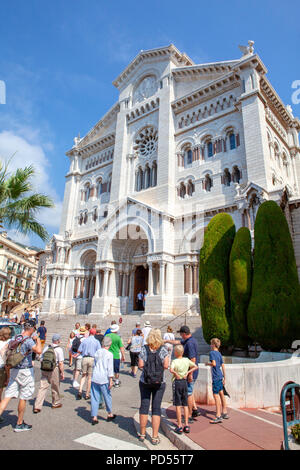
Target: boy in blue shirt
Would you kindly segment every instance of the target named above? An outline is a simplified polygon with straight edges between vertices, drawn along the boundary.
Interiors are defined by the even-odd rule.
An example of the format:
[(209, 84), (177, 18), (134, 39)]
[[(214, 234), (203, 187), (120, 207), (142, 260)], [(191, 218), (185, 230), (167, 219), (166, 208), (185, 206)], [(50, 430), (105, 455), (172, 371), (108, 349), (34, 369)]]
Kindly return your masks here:
[[(218, 351), (221, 345), (221, 341), (217, 338), (213, 338), (210, 345), (211, 349), (209, 356), (210, 362), (205, 364), (211, 367), (212, 373), (212, 382), (213, 394), (215, 402), (216, 408), (216, 418), (210, 421), (211, 424), (221, 423), (223, 419), (228, 419), (226, 400), (224, 394), (223, 387), (225, 384), (225, 367), (221, 353)], [(221, 411), (221, 406), (222, 408), (222, 414)]]

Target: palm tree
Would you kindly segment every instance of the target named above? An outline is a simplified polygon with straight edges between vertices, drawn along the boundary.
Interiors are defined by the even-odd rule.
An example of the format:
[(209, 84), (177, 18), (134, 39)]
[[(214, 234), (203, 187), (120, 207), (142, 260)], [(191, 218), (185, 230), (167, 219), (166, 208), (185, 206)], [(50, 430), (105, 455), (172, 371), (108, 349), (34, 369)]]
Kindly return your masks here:
[(3, 164), (0, 160), (0, 226), (6, 226), (8, 229), (13, 227), (25, 234), (36, 234), (44, 241), (49, 239), (48, 233), (44, 226), (37, 221), (36, 216), (40, 209), (45, 208), (50, 208), (54, 206), (53, 201), (48, 196), (38, 193), (33, 193), (32, 177), (36, 174), (33, 166), (26, 167), (23, 169), (18, 169), (14, 172), (8, 174), (8, 164)]

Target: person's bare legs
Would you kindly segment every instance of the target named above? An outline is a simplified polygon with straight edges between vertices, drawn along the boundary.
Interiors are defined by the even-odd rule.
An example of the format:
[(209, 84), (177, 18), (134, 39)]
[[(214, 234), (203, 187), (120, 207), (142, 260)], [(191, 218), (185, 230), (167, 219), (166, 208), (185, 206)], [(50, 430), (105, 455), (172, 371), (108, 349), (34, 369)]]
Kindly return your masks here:
[(188, 396), (188, 408), (189, 416), (192, 417), (193, 405), (193, 395), (194, 394)]
[(226, 398), (225, 398), (223, 390), (222, 389), (219, 393), (220, 399), (221, 399), (222, 409), (222, 414), (227, 414), (227, 407)]
[(176, 406), (176, 415), (178, 427), (182, 427), (181, 409), (181, 406)]
[(146, 428), (148, 419), (148, 415), (144, 415), (140, 414), (139, 416), (140, 418), (140, 434), (142, 435), (146, 435)]
[(156, 415), (152, 415), (152, 437), (153, 439), (158, 437), (158, 433), (160, 425), (161, 417)]
[(218, 419), (221, 415), (221, 402), (219, 394), (213, 394), (215, 402), (216, 410), (216, 417), (218, 417)]
[(3, 398), (3, 399), (0, 404), (0, 416), (1, 416), (3, 412), (6, 408), (8, 404), (11, 399), (11, 397), (6, 397), (8, 398)]
[(189, 408), (186, 406), (182, 407), (184, 408), (184, 416), (185, 426), (188, 426), (189, 425), (188, 421), (189, 417)]
[(26, 406), (26, 400), (21, 399), (19, 400), (18, 409), (18, 416), (17, 425), (21, 425), (23, 422), (24, 414)]
[(92, 379), (92, 375), (88, 374), (87, 379), (87, 385), (86, 392), (86, 396), (90, 396), (91, 384)]

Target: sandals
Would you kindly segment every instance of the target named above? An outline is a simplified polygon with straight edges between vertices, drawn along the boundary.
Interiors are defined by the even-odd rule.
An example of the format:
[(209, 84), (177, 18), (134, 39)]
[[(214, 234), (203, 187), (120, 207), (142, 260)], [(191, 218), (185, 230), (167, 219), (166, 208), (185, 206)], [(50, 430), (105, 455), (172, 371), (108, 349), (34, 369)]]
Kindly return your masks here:
[(137, 433), (140, 441), (143, 442), (144, 442), (144, 441), (146, 437), (146, 435), (144, 434)]
[(160, 438), (158, 437), (154, 438), (153, 436), (151, 439), (152, 446), (153, 445), (158, 445), (160, 442)]
[(183, 428), (178, 426), (177, 426), (174, 431), (178, 434), (182, 434), (183, 432)]
[(188, 426), (184, 426), (183, 431), (183, 432), (188, 434), (189, 432), (190, 434), (190, 427)]

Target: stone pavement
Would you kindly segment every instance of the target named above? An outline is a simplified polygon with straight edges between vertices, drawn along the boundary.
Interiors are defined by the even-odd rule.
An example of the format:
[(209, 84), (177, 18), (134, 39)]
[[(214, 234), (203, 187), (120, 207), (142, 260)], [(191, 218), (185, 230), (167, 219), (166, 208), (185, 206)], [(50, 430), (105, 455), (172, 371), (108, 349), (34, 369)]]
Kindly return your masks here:
[[(147, 450), (147, 445), (142, 443), (138, 440), (134, 423), (134, 417), (140, 407), (140, 396), (138, 383), (140, 371), (135, 379), (130, 376), (129, 353), (126, 352), (126, 363), (120, 374), (121, 387), (117, 389), (112, 389), (113, 411), (117, 416), (115, 421), (107, 423), (105, 410), (99, 410), (99, 423), (93, 427), (90, 422), (90, 400), (76, 400), (76, 390), (72, 386), (72, 371), (65, 360), (65, 379), (61, 384), (62, 399), (63, 407), (58, 409), (51, 409), (51, 397), (49, 389), (41, 414), (32, 414), (34, 399), (29, 400), (27, 404), (24, 421), (33, 426), (31, 431), (19, 433), (13, 431), (17, 418), (17, 400), (12, 399), (3, 414), (5, 422), (0, 425), (0, 450), (91, 450), (95, 449), (110, 450)], [(165, 400), (171, 403), (171, 374), (166, 373), (166, 377), (168, 386), (164, 396)], [(39, 385), (40, 371), (40, 364), (36, 360), (35, 367), (36, 389), (34, 395), (35, 399)], [(166, 439), (166, 449), (176, 448)], [(152, 446), (149, 440), (148, 445)]]
[(283, 435), (282, 418), (280, 414), (272, 413), (264, 410), (242, 409), (229, 409), (229, 419), (224, 421), (220, 424), (210, 424), (209, 421), (216, 416), (214, 406), (200, 405), (199, 408), (203, 414), (190, 427), (191, 431), (190, 434), (182, 435), (178, 436), (174, 431), (176, 419), (175, 407), (169, 406), (165, 412), (168, 422), (164, 421), (163, 428), (169, 438), (173, 442), (177, 445), (179, 449), (196, 450), (280, 450), (283, 439)]

